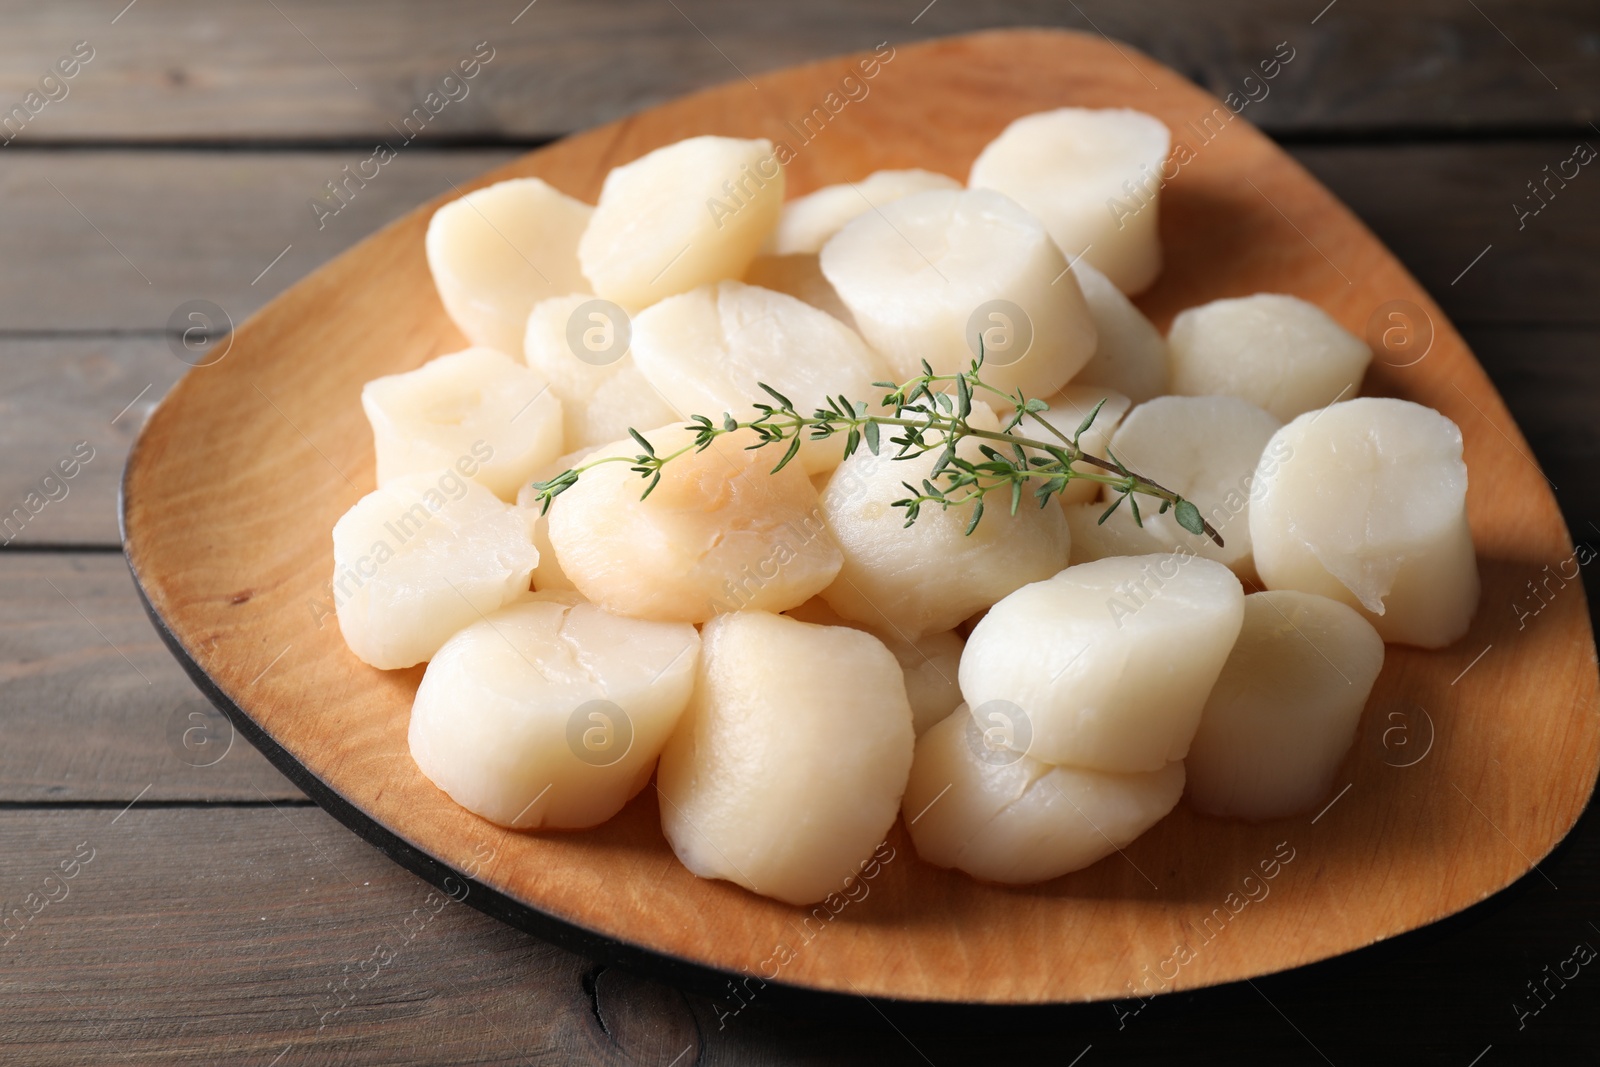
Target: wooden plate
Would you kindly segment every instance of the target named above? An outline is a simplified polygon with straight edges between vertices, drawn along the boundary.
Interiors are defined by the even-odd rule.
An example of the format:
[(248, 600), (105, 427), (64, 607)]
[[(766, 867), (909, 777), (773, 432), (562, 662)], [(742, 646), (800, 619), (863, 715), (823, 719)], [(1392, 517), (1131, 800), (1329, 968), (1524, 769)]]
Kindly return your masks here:
[(302, 281), (237, 330), (225, 359), (189, 373), (152, 416), (126, 468), (122, 507), (127, 555), (151, 612), (176, 654), (248, 737), (326, 808), (399, 861), (508, 921), (597, 955), (720, 987), (719, 973), (762, 975), (784, 988), (924, 1001), (1030, 1004), (1113, 998), (1238, 980), (1343, 953), (1455, 913), (1518, 879), (1568, 831), (1590, 796), (1600, 752), (1595, 650), (1573, 547), (1546, 481), (1491, 383), (1434, 302), (1355, 217), (1263, 135), (1185, 79), (1124, 46), (1072, 32), (995, 32), (898, 48), (866, 79), (848, 56), (706, 91), (557, 143), (483, 177), (478, 184), (531, 174), (592, 202), (608, 169), (683, 136), (714, 133), (787, 141), (792, 194), (888, 167), (924, 167), (963, 177), (978, 150), (1016, 116), (1063, 105), (1130, 106), (1161, 116), (1190, 151), (1162, 194), (1166, 272), (1140, 303), (1163, 329), (1177, 310), (1215, 298), (1278, 290), (1308, 298), (1361, 335), (1372, 320), (1413, 335), (1391, 334), (1367, 378), (1365, 392), (1403, 396), (1441, 410), (1463, 428), (1471, 483), (1467, 504), (1483, 577), (1483, 601), (1471, 634), (1440, 653), (1392, 648), (1330, 806), (1319, 814), (1255, 826), (1207, 819), (1182, 807), (1120, 855), (1038, 888), (1000, 889), (919, 862), (900, 827), (888, 839), (893, 855), (856, 901), (812, 914), (687, 874), (661, 838), (653, 788), (594, 832), (531, 834), (502, 831), (455, 806), (417, 771), (406, 750), (407, 711), (422, 669), (379, 673), (347, 652), (331, 614), (331, 525), (373, 485), (373, 450), (358, 399), (362, 383), (464, 346), (433, 293), (423, 255), (423, 229), (440, 201), (424, 205)]

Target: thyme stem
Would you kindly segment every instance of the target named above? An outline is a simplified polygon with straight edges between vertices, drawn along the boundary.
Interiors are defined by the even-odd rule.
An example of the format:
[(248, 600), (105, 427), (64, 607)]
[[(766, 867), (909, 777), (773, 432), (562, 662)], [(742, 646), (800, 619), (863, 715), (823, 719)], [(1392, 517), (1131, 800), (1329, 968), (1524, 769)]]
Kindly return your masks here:
[[(741, 421), (725, 413), (720, 423), (700, 414), (689, 419), (696, 436), (691, 443), (659, 456), (642, 433), (628, 431), (642, 451), (634, 455), (613, 455), (586, 462), (534, 486), (543, 509), (585, 473), (608, 463), (626, 463), (648, 483), (642, 495), (646, 498), (660, 481), (662, 467), (685, 454), (702, 451), (719, 437), (750, 430), (760, 438), (749, 450), (786, 442), (789, 446), (773, 470), (775, 474), (795, 457), (804, 439), (820, 440), (844, 433), (846, 459), (865, 441), (872, 454), (880, 454), (882, 428), (902, 431), (889, 442), (899, 448), (894, 460), (911, 459), (937, 451), (939, 456), (920, 488), (903, 482), (913, 495), (894, 504), (907, 512), (907, 527), (915, 521), (926, 503), (946, 508), (975, 504), (969, 534), (981, 519), (984, 496), (997, 489), (1011, 487), (1011, 511), (1016, 512), (1023, 486), (1034, 485), (1034, 494), (1042, 508), (1072, 480), (1089, 480), (1112, 488), (1117, 498), (1099, 519), (1102, 523), (1126, 500), (1138, 525), (1143, 523), (1134, 494), (1159, 501), (1161, 513), (1174, 508), (1174, 518), (1184, 529), (1223, 545), (1223, 539), (1194, 504), (1172, 490), (1127, 468), (1117, 457), (1103, 458), (1086, 452), (1078, 442), (1100, 412), (1098, 404), (1070, 438), (1040, 414), (1049, 407), (1041, 400), (1003, 391), (981, 379), (982, 355), (961, 374), (935, 375), (925, 361), (922, 374), (903, 384), (874, 383), (890, 391), (881, 401), (893, 414), (873, 413), (866, 403), (835, 396), (809, 416), (797, 411), (790, 400), (764, 383), (760, 386), (777, 404), (753, 403), (757, 417)], [(1004, 400), (1011, 413), (999, 431), (973, 427), (968, 421), (975, 389)], [(980, 444), (981, 461), (959, 456), (956, 445), (966, 438), (1003, 445), (1007, 451)], [(1059, 440), (1053, 442), (1013, 432), (1030, 416)]]

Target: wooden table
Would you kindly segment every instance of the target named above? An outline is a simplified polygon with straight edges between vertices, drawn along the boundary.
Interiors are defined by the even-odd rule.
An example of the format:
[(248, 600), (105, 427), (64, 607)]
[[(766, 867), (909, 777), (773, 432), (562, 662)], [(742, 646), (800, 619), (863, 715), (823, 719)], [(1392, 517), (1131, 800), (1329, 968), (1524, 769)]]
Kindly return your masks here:
[[(742, 5), (722, 0), (523, 1), (482, 4), (141, 1), (0, 2), (0, 107), (31, 110), (0, 156), (0, 516), (36, 491), (43, 506), (0, 535), (0, 901), (0, 1063), (325, 1064), (600, 1062), (671, 1065), (830, 1062), (1138, 1063), (1240, 1052), (1270, 1063), (1590, 1063), (1600, 1042), (1600, 964), (1572, 968), (1576, 945), (1600, 946), (1600, 820), (1592, 812), (1537, 871), (1460, 918), (1329, 964), (1198, 995), (1049, 1012), (884, 1013), (868, 1003), (818, 1018), (710, 999), (590, 963), (455, 904), (432, 915), (427, 888), (324, 815), (211, 713), (145, 621), (119, 552), (115, 500), (121, 463), (143, 417), (185, 369), (173, 340), (189, 301), (210, 300), (236, 323), (285, 286), (419, 201), (548, 139), (703, 85), (839, 51), (999, 25), (1061, 24), (1129, 41), (1222, 95), (1287, 40), (1296, 56), (1245, 116), (1273, 134), (1366, 220), (1437, 297), (1489, 369), (1555, 485), (1575, 538), (1600, 544), (1600, 391), (1600, 171), (1590, 166), (1537, 201), (1528, 187), (1600, 135), (1600, 13), (1591, 0), (1428, 0), (1407, 6), (1363, 0), (1083, 3), (845, 2)], [(308, 200), (361, 159), (481, 40), (495, 52), (471, 90), (321, 228)], [(74, 450), (90, 457), (69, 481), (43, 481)], [(62, 57), (75, 75), (33, 90)], [(371, 979), (380, 944), (395, 956)]]

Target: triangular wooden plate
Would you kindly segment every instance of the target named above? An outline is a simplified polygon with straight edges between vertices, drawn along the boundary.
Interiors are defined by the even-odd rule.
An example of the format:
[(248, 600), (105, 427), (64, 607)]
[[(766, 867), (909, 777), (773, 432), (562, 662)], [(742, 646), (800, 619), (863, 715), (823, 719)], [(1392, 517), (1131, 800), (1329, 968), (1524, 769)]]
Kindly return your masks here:
[(423, 253), (424, 226), (442, 200), (424, 205), (305, 279), (238, 329), (225, 359), (189, 373), (151, 416), (125, 471), (123, 514), (127, 556), (154, 618), (178, 656), (250, 739), (340, 819), (398, 860), (511, 922), (586, 951), (689, 981), (745, 972), (805, 990), (927, 1001), (1027, 1004), (1073, 1002), (1230, 982), (1347, 952), (1458, 912), (1513, 882), (1562, 839), (1586, 804), (1600, 757), (1595, 648), (1572, 544), (1547, 483), (1493, 386), (1444, 315), (1386, 249), (1346, 208), (1263, 135), (1176, 73), (1123, 46), (1084, 34), (1009, 30), (901, 47), (848, 99), (859, 56), (829, 60), (701, 92), (533, 152), (476, 183), (532, 174), (592, 202), (608, 169), (681, 137), (710, 133), (786, 140), (796, 154), (786, 170), (793, 195), (887, 167), (925, 167), (963, 178), (979, 149), (1016, 116), (1063, 105), (1130, 106), (1161, 116), (1192, 153), (1163, 193), (1164, 275), (1140, 303), (1163, 330), (1178, 309), (1216, 298), (1277, 290), (1310, 299), (1360, 335), (1381, 306), (1403, 300), (1433, 336), (1424, 358), (1378, 353), (1364, 391), (1406, 397), (1441, 410), (1463, 428), (1471, 483), (1468, 506), (1483, 578), (1483, 602), (1470, 635), (1440, 653), (1392, 648), (1331, 806), (1319, 815), (1248, 826), (1178, 810), (1122, 854), (1038, 888), (1002, 889), (920, 863), (900, 827), (889, 837), (894, 854), (860, 900), (818, 916), (690, 875), (667, 849), (650, 788), (604, 828), (575, 834), (507, 833), (458, 808), (420, 774), (406, 752), (408, 707), (422, 670), (379, 673), (349, 655), (328, 612), (332, 523), (373, 485), (373, 449), (358, 399), (362, 383), (464, 346), (433, 293)]

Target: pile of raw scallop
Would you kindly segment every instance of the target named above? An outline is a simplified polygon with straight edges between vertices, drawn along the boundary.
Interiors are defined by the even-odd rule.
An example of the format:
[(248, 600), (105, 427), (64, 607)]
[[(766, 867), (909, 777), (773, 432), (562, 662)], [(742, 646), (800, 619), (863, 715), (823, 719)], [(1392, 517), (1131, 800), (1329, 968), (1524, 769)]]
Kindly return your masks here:
[[(1157, 174), (1170, 149), (1167, 127), (1139, 111), (1067, 109), (1019, 118), (980, 153), (965, 182), (925, 170), (882, 171), (786, 201), (783, 168), (771, 142), (705, 135), (662, 147), (610, 172), (593, 207), (531, 177), (488, 185), (438, 210), (425, 252), (444, 308), (473, 346), (365, 385), (379, 484), (333, 528), (337, 618), (351, 652), (376, 669), (425, 667), (410, 715), (409, 746), (418, 768), (457, 804), (498, 825), (525, 830), (582, 829), (608, 821), (654, 779), (663, 834), (687, 869), (790, 903), (809, 903), (849, 887), (900, 818), (922, 860), (995, 883), (1030, 884), (1085, 867), (1128, 845), (1181, 802), (1212, 816), (1269, 821), (1326, 802), (1390, 643), (1438, 649), (1464, 635), (1479, 598), (1460, 430), (1439, 412), (1402, 400), (1359, 396), (1370, 349), (1320, 308), (1288, 294), (1238, 292), (1180, 313), (1164, 338), (1131, 300), (1160, 274)], [(807, 413), (834, 395), (879, 404), (885, 382), (967, 370), (983, 340), (985, 381), (1049, 403), (1043, 417), (1069, 435), (1101, 404), (1081, 444), (1193, 500), (1224, 543), (1191, 534), (1154, 506), (1111, 513), (1099, 483), (1078, 479), (1045, 506), (990, 507), (969, 534), (970, 506), (925, 509), (911, 526), (895, 503), (935, 460), (809, 440), (788, 467), (744, 430), (668, 462), (653, 493), (626, 461), (597, 465), (543, 509), (534, 484), (601, 457), (638, 455), (635, 430), (661, 455), (692, 442), (690, 416), (753, 418), (765, 382)], [(998, 428), (1011, 413), (978, 406), (970, 422)]]

